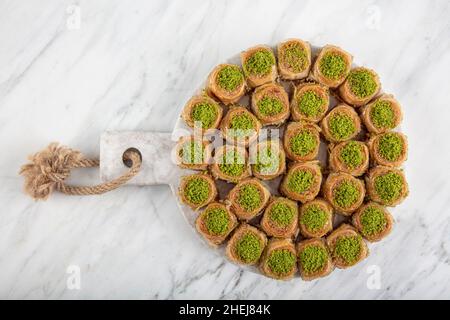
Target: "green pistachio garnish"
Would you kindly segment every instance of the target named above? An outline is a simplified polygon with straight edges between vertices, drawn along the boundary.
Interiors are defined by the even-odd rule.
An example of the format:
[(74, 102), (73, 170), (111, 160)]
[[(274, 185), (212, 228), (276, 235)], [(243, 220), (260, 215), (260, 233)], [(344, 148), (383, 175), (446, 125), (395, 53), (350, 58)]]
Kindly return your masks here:
[(235, 151), (227, 151), (229, 152), (225, 153), (222, 159), (222, 163), (219, 164), (219, 169), (225, 174), (229, 176), (237, 177), (242, 175), (245, 169), (245, 160), (243, 156), (237, 152)]
[(262, 252), (262, 245), (258, 236), (252, 232), (248, 232), (242, 236), (237, 242), (236, 247), (236, 253), (239, 258), (245, 263), (253, 263), (257, 261), (260, 257)]
[(347, 139), (352, 136), (355, 132), (356, 128), (354, 123), (352, 119), (349, 115), (345, 114), (340, 114), (338, 113), (333, 115), (329, 118), (329, 122), (330, 132), (333, 137), (338, 140), (343, 140)]
[(271, 208), (269, 213), (270, 217), (270, 220), (276, 224), (278, 226), (284, 228), (290, 225), (292, 222), (294, 218), (295, 212), (294, 214), (294, 209), (286, 203), (284, 202), (278, 202), (273, 204)]
[(217, 118), (218, 114), (217, 108), (212, 104), (207, 102), (201, 102), (196, 104), (192, 107), (191, 116), (192, 120), (195, 122), (201, 122), (201, 128), (206, 129), (210, 128), (213, 125)]
[(360, 236), (342, 236), (337, 239), (333, 252), (334, 256), (343, 260), (347, 264), (352, 264), (356, 262), (360, 258), (361, 252), (361, 242), (362, 240)]
[(223, 208), (212, 208), (206, 210), (205, 217), (205, 224), (207, 229), (211, 234), (219, 236), (225, 235), (228, 230), (230, 221), (227, 211)]
[(241, 187), (238, 193), (238, 197), (237, 201), (242, 208), (246, 211), (252, 211), (256, 209), (261, 205), (262, 199), (260, 191), (255, 185), (250, 184), (246, 184)]
[(280, 164), (280, 159), (278, 154), (272, 152), (270, 145), (263, 148), (259, 148), (257, 155), (256, 164), (254, 165), (254, 169), (257, 173), (264, 174), (272, 174), (277, 172)]
[(376, 177), (374, 182), (375, 190), (381, 199), (387, 204), (391, 203), (395, 201), (401, 197), (404, 185), (401, 175), (395, 172), (388, 172), (388, 173)]
[(375, 206), (369, 206), (361, 213), (360, 220), (362, 227), (361, 233), (365, 236), (373, 236), (378, 234), (384, 231), (387, 225), (387, 220), (383, 211), (379, 208)]
[(295, 267), (296, 259), (295, 255), (289, 250), (285, 249), (279, 249), (277, 250), (273, 250), (270, 254), (267, 262), (268, 266), (273, 273), (279, 276), (287, 275)]
[(315, 135), (309, 131), (308, 130), (304, 130), (290, 138), (290, 147), (292, 152), (297, 155), (301, 156), (305, 156), (311, 153), (316, 149), (318, 142)]
[(360, 144), (355, 141), (351, 141), (345, 144), (345, 145), (340, 151), (339, 157), (342, 162), (348, 167), (353, 169), (358, 167), (362, 165), (364, 156), (362, 148)]
[(273, 53), (265, 49), (261, 49), (253, 53), (246, 61), (244, 65), (244, 72), (251, 75), (262, 76), (268, 74), (271, 70), (275, 63), (275, 59)]
[(204, 203), (208, 198), (210, 194), (210, 186), (206, 179), (198, 177), (193, 178), (189, 179), (185, 186), (184, 191), (185, 198), (191, 203), (197, 205)]
[(297, 170), (288, 176), (288, 188), (292, 191), (298, 193), (302, 193), (306, 191), (312, 186), (314, 179), (313, 175), (310, 171), (306, 170)]
[(323, 112), (325, 101), (322, 97), (312, 90), (304, 92), (298, 100), (298, 108), (300, 112), (304, 115), (309, 118), (317, 117), (321, 112)]
[(282, 57), (281, 58), (287, 68), (291, 70), (296, 73), (302, 72), (307, 67), (308, 63), (308, 59), (306, 50), (298, 43), (289, 43), (283, 47), (281, 53)]
[(182, 147), (179, 152), (180, 157), (182, 158), (182, 162), (185, 164), (199, 164), (203, 163), (204, 157), (203, 158), (204, 154), (203, 144), (201, 142), (197, 141), (189, 141), (185, 143), (184, 143)]
[(306, 276), (320, 271), (324, 269), (328, 260), (328, 254), (325, 248), (321, 246), (317, 245), (306, 245), (299, 255), (299, 258), (302, 269)]
[(316, 205), (309, 205), (302, 215), (300, 219), (300, 223), (304, 225), (307, 230), (311, 232), (316, 232), (323, 229), (328, 221), (328, 216), (327, 212), (323, 210), (323, 209)]
[(220, 69), (217, 75), (217, 84), (223, 89), (229, 92), (233, 92), (235, 90), (243, 83), (244, 79), (243, 74), (241, 70), (238, 66), (233, 66), (227, 65)]
[(245, 113), (240, 113), (242, 114), (237, 114), (233, 116), (230, 122), (229, 127), (233, 131), (230, 131), (230, 135), (234, 137), (241, 137), (250, 136), (249, 131), (253, 131), (255, 125), (253, 120), (249, 115)]
[(334, 200), (337, 205), (342, 208), (347, 208), (351, 206), (357, 202), (360, 196), (360, 192), (357, 186), (351, 181), (342, 181), (334, 190)]
[(369, 71), (365, 69), (357, 69), (351, 71), (348, 77), (349, 87), (351, 91), (355, 95), (360, 98), (365, 98), (370, 96), (374, 94), (378, 88), (378, 84), (375, 80), (374, 75)]
[(395, 114), (389, 101), (381, 100), (377, 100), (373, 106), (370, 112), (370, 118), (374, 126), (379, 129), (391, 129), (395, 127)]
[(261, 114), (265, 116), (273, 116), (278, 114), (282, 112), (283, 110), (283, 105), (281, 101), (279, 99), (270, 97), (268, 96), (264, 96), (261, 100), (257, 102), (258, 109)]
[(387, 133), (382, 135), (379, 139), (378, 148), (378, 152), (384, 160), (392, 161), (397, 161), (402, 154), (404, 146), (403, 140), (402, 140), (401, 136), (395, 133)]
[(321, 59), (319, 63), (319, 69), (322, 75), (332, 80), (336, 80), (341, 78), (345, 76), (345, 72), (347, 68), (347, 63), (342, 55), (335, 53), (326, 53)]

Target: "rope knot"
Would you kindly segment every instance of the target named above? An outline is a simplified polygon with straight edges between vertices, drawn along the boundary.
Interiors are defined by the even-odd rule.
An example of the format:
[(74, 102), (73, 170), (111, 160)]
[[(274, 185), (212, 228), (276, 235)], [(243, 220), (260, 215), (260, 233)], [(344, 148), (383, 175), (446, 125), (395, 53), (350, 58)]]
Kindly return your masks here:
[(66, 178), (70, 175), (70, 170), (75, 166), (73, 165), (81, 161), (82, 157), (81, 153), (64, 146), (62, 146), (57, 143), (51, 143), (47, 148), (29, 157), (30, 163), (23, 165), (19, 173), (25, 177), (25, 192), (35, 199), (38, 200), (46, 200), (58, 184), (62, 184)]

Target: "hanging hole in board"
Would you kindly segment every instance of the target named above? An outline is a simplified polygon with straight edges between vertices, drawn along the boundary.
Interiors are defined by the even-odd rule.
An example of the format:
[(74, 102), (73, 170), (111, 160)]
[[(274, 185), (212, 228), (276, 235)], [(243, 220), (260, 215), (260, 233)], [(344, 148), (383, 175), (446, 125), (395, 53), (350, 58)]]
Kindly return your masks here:
[(135, 153), (138, 153), (139, 157), (142, 163), (142, 156), (141, 152), (137, 149), (133, 147), (126, 149), (122, 156), (123, 164), (129, 168), (133, 165), (132, 160), (126, 155), (131, 152)]

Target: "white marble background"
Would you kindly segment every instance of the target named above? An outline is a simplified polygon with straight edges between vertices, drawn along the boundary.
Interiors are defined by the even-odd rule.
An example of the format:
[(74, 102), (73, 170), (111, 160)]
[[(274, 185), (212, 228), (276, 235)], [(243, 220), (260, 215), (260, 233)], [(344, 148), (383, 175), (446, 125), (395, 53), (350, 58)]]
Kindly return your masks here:
[[(0, 298), (51, 298), (62, 299), (130, 298), (147, 299), (198, 298), (325, 299), (450, 298), (450, 156), (449, 139), (450, 1), (224, 1), (62, 1), (0, 0), (0, 7), (0, 233)], [(396, 224), (393, 234), (380, 244), (371, 247), (371, 257), (350, 270), (338, 270), (325, 279), (309, 283), (299, 280), (278, 282), (241, 270), (206, 248), (180, 214), (168, 187), (127, 187), (102, 196), (72, 197), (56, 194), (46, 202), (34, 202), (21, 192), (23, 180), (16, 174), (28, 155), (44, 147), (51, 141), (59, 141), (94, 157), (99, 153), (99, 135), (105, 130), (145, 130), (170, 131), (183, 104), (215, 65), (243, 49), (259, 43), (275, 43), (288, 37), (299, 37), (317, 45), (334, 43), (350, 51), (359, 63), (372, 67), (380, 74), (385, 90), (396, 94), (405, 109), (404, 129), (410, 140), (408, 171), (411, 195), (396, 212)], [(81, 288), (72, 290), (66, 286), (69, 266), (79, 266), (81, 273)], [(367, 282), (371, 265), (377, 265), (381, 273), (380, 289), (369, 288)], [(98, 171), (76, 172), (75, 182), (94, 182)], [(77, 16), (78, 8), (82, 14), (78, 25)]]

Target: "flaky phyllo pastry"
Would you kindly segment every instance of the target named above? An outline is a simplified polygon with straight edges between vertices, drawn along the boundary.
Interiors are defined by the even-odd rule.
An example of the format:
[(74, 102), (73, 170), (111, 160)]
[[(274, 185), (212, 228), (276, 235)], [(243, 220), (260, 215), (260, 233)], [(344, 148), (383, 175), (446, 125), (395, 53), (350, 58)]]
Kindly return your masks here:
[(178, 193), (184, 209), (189, 211), (189, 222), (195, 220), (196, 229), (209, 245), (224, 250), (228, 259), (236, 264), (243, 265), (273, 279), (284, 280), (297, 276), (307, 281), (327, 276), (336, 268), (344, 269), (355, 266), (369, 255), (368, 247), (388, 236), (393, 231), (394, 217), (388, 209), (401, 203), (408, 194), (408, 186), (402, 166), (408, 157), (408, 139), (399, 129), (403, 117), (401, 105), (392, 94), (383, 93), (380, 78), (370, 67), (354, 65), (352, 55), (339, 47), (332, 45), (317, 48), (302, 40), (293, 38), (281, 42), (276, 46), (257, 45), (242, 52), (239, 57), (213, 67), (203, 88), (186, 103), (181, 115), (188, 133), (178, 140), (173, 154), (179, 167), (191, 171), (180, 177)]

